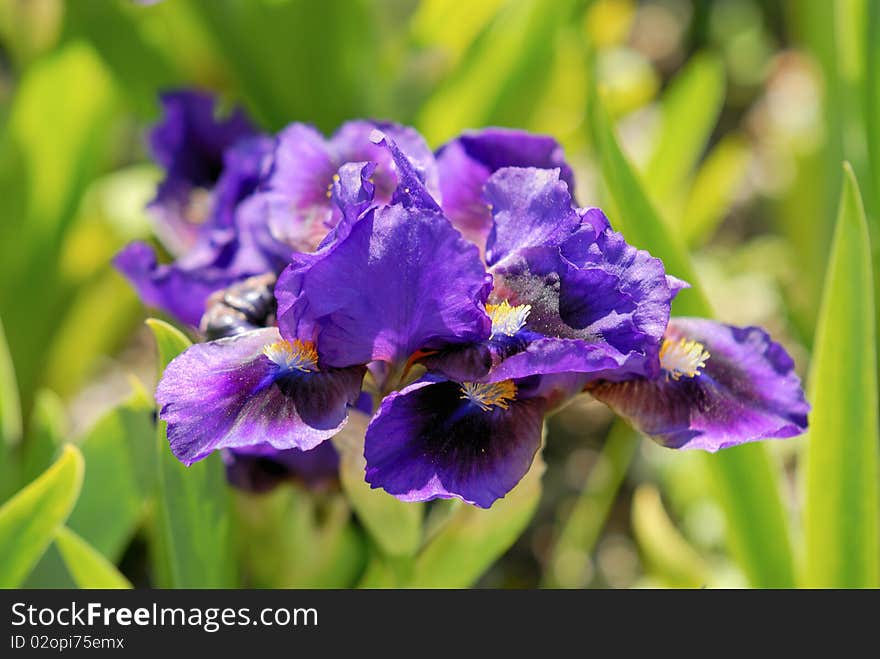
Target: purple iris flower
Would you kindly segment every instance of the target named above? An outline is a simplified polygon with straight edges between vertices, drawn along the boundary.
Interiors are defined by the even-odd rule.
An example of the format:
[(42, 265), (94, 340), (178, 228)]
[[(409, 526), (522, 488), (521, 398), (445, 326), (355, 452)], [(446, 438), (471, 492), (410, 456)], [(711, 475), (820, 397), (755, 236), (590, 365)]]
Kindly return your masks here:
[(589, 384), (586, 391), (607, 404), (639, 430), (667, 447), (683, 449), (699, 448), (710, 452), (747, 442), (768, 438), (786, 438), (802, 434), (807, 429), (807, 415), (810, 410), (790, 355), (762, 329), (755, 327), (741, 328), (697, 318), (674, 318), (668, 326), (653, 375), (616, 382), (601, 381)]
[[(296, 472), (294, 460), (323, 460), (322, 449), (364, 399), (363, 380), (377, 405), (365, 435), (366, 481), (408, 502), (453, 497), (487, 508), (524, 477), (541, 445), (543, 417), (585, 389), (667, 446), (713, 450), (760, 438), (792, 436), (804, 430), (808, 408), (789, 356), (760, 330), (732, 328), (697, 319), (670, 319), (671, 300), (687, 284), (667, 275), (661, 261), (626, 243), (598, 208), (577, 208), (571, 195), (571, 174), (555, 141), (511, 131), (490, 130), (461, 137), (439, 151), (437, 167), (417, 133), (396, 126), (352, 121), (328, 140), (300, 123), (287, 128), (278, 141), (270, 174), (235, 216), (239, 231), (269, 253), (273, 242), (290, 251), (274, 289), (276, 326), (255, 330), (251, 310), (232, 306), (249, 321), (232, 336), (193, 346), (169, 364), (156, 392), (172, 450), (186, 465), (223, 449), (233, 482), (256, 488)], [(226, 328), (220, 316), (212, 316), (210, 327)]]
[(559, 169), (502, 168), (488, 179), (484, 194), (492, 213), (493, 224), (486, 243), (486, 263), (494, 281), (487, 308), (494, 324), (488, 342), (427, 357), (424, 363), (453, 377), (483, 378), (491, 367), (498, 377), (516, 378), (534, 374), (575, 372), (618, 377), (627, 372), (640, 373), (655, 360), (669, 316), (670, 303), (682, 283), (667, 276), (661, 261), (627, 244), (621, 235), (612, 231), (605, 215), (598, 208), (576, 209)]
[(242, 449), (230, 449), (223, 452), (223, 458), (226, 468), (227, 481), (239, 489), (256, 493), (269, 491), (281, 483), (287, 481), (299, 482), (310, 489), (321, 489), (330, 486), (338, 480), (339, 456), (331, 442), (323, 442), (312, 450), (304, 451), (296, 448), (283, 450), (278, 450), (265, 443)]
[(241, 201), (254, 191), (272, 148), (272, 139), (256, 134), (240, 109), (225, 119), (216, 119), (213, 97), (197, 92), (181, 91), (163, 95), (164, 119), (151, 133), (149, 140), (154, 158), (167, 169), (156, 198), (149, 207), (156, 220), (156, 231), (164, 246), (176, 259), (173, 263), (160, 264), (153, 248), (144, 242), (134, 242), (122, 250), (114, 260), (116, 267), (131, 281), (145, 304), (162, 309), (186, 324), (197, 325), (205, 309), (205, 302), (210, 294), (246, 277), (261, 274), (271, 269), (271, 261), (250, 233), (236, 227), (236, 210)]

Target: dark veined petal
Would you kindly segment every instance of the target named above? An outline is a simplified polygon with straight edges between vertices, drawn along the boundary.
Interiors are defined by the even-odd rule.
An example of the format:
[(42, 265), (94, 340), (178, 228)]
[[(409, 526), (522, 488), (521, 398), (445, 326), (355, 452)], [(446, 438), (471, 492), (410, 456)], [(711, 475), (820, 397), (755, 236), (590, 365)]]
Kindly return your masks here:
[(379, 360), (401, 367), (417, 350), (438, 349), (450, 344), (480, 341), (488, 336), (490, 323), (482, 307), (486, 292), (486, 275), (475, 247), (467, 243), (441, 214), (395, 205), (368, 213), (352, 227), (349, 234), (302, 267), (292, 266), (283, 273), (276, 288), (279, 304), (279, 326), (284, 336), (320, 336), (319, 352), (323, 361), (331, 366), (342, 367)]
[(483, 187), (494, 172), (505, 167), (530, 167), (546, 169), (560, 169), (561, 179), (567, 183), (570, 192), (574, 192), (574, 181), (573, 172), (565, 160), (563, 150), (556, 140), (548, 136), (531, 134), (524, 131), (500, 128), (489, 128), (479, 131), (469, 131), (443, 146), (437, 151), (437, 163), (440, 179), (440, 192), (443, 210), (463, 235), (483, 249), (491, 227), (492, 219), (486, 201), (483, 197)]
[(761, 329), (754, 327), (740, 328), (696, 318), (678, 318), (671, 321), (666, 336), (669, 346), (661, 360), (662, 374), (652, 379), (641, 378), (617, 383), (594, 383), (587, 390), (631, 422), (639, 430), (667, 447), (686, 449), (696, 448), (712, 451), (759, 439), (792, 437), (806, 431), (808, 406), (791, 357)]
[(300, 482), (311, 488), (318, 488), (338, 479), (339, 455), (331, 442), (323, 442), (315, 448), (308, 451), (293, 449), (278, 450), (267, 443), (252, 447), (223, 450), (223, 457), (226, 468), (227, 479), (233, 486), (246, 491), (258, 493), (268, 491), (283, 481), (291, 480)]
[(509, 492), (527, 472), (541, 444), (542, 423), (546, 404), (543, 398), (503, 399), (504, 405), (488, 405), (486, 409), (468, 399), (457, 382), (437, 382), (418, 382), (386, 398), (368, 428), (365, 441), (366, 479), (373, 488), (381, 488), (405, 501), (422, 501), (438, 498), (459, 498), (469, 503), (486, 508)]
[(267, 443), (277, 449), (310, 449), (336, 434), (346, 422), (349, 406), (358, 399), (364, 368), (333, 369), (317, 368), (313, 347), (281, 341), (277, 329), (269, 328), (245, 333), (237, 336), (191, 346), (168, 365), (156, 391), (161, 418), (168, 423), (168, 438), (174, 455), (188, 465), (221, 448), (245, 448)]
[(503, 168), (492, 175), (486, 184), (484, 197), (491, 206), (493, 224), (487, 241), (486, 254), (487, 264), (491, 267), (500, 263), (520, 249), (547, 245), (558, 246), (581, 226), (581, 218), (572, 205), (572, 199), (565, 182), (561, 180), (559, 169), (547, 170), (529, 168)]

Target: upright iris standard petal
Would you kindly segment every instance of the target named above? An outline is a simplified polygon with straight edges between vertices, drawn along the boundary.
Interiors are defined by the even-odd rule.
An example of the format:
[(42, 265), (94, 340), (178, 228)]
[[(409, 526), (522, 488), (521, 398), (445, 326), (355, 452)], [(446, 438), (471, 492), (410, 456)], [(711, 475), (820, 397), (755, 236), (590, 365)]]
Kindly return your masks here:
[(389, 203), (397, 187), (398, 181), (397, 169), (388, 150), (373, 143), (369, 137), (378, 128), (395, 140), (429, 190), (436, 191), (436, 168), (432, 154), (419, 134), (411, 128), (388, 123), (357, 120), (346, 123), (328, 140), (313, 128), (301, 123), (291, 124), (279, 134), (271, 170), (259, 193), (248, 204), (246, 212), (264, 222), (274, 239), (301, 251), (310, 251), (316, 248), (326, 235), (343, 218), (340, 208), (330, 200), (334, 177), (345, 163), (372, 162), (377, 165), (371, 177), (377, 203)]
[(485, 385), (470, 383), (444, 382), (421, 381), (386, 397), (367, 430), (365, 443), (366, 479), (374, 488), (381, 488), (405, 501), (423, 501), (432, 499), (457, 497), (469, 503), (486, 508), (513, 488), (527, 472), (541, 444), (542, 423), (547, 404), (545, 398), (519, 398), (515, 382), (510, 381)]
[(792, 437), (806, 431), (808, 406), (791, 357), (761, 329), (754, 327), (739, 328), (702, 319), (678, 318), (670, 322), (659, 360), (660, 372), (653, 378), (638, 378), (620, 382), (601, 382), (588, 385), (588, 391), (627, 419), (638, 429), (667, 447), (685, 449), (696, 448), (712, 451), (759, 439)]
[(581, 224), (581, 218), (573, 207), (570, 193), (565, 182), (561, 181), (559, 169), (505, 168), (500, 170), (489, 179), (486, 185), (484, 197), (491, 206), (493, 221), (486, 246), (486, 260), (489, 267), (494, 266), (520, 249), (535, 246), (559, 245), (576, 231)]
[(279, 450), (266, 443), (252, 447), (224, 450), (223, 457), (226, 468), (227, 479), (233, 486), (246, 491), (259, 493), (268, 491), (283, 481), (297, 481), (310, 488), (319, 488), (338, 480), (339, 455), (331, 442), (323, 442), (313, 449), (305, 451), (296, 448)]
[(441, 147), (437, 153), (437, 164), (440, 180), (440, 191), (443, 209), (456, 227), (468, 238), (483, 248), (491, 226), (491, 215), (483, 194), (483, 187), (494, 172), (504, 167), (530, 167), (560, 170), (561, 179), (567, 183), (570, 192), (574, 192), (574, 181), (573, 172), (565, 160), (563, 150), (556, 140), (548, 136), (531, 134), (523, 131), (500, 128), (491, 128), (478, 131), (469, 131)]
[(228, 149), (243, 139), (254, 136), (256, 132), (243, 111), (236, 110), (224, 119), (218, 119), (215, 110), (215, 99), (211, 95), (193, 90), (179, 90), (162, 95), (163, 120), (151, 130), (148, 140), (153, 157), (167, 172), (150, 207), (157, 222), (156, 230), (165, 247), (175, 255), (181, 255), (190, 249), (197, 239), (200, 225), (210, 216), (215, 205), (211, 192), (224, 170), (224, 155)]
[(241, 449), (267, 443), (277, 449), (311, 449), (338, 432), (346, 422), (349, 406), (357, 401), (365, 369), (359, 366), (343, 369), (321, 368), (313, 346), (307, 342), (282, 340), (276, 328), (248, 332), (234, 337), (193, 345), (169, 364), (157, 388), (156, 399), (160, 409), (160, 417), (168, 423), (168, 438), (174, 455), (187, 465), (205, 457), (214, 450), (225, 448)]
[[(339, 368), (379, 360), (401, 367), (416, 351), (439, 348), (449, 344), (476, 342), (489, 336), (490, 322), (482, 307), (486, 292), (486, 275), (475, 247), (465, 242), (444, 216), (432, 212), (395, 205), (369, 212), (352, 227), (349, 234), (312, 260), (305, 268), (290, 267), (279, 280), (276, 290), (279, 301), (279, 327), (285, 336), (320, 336), (318, 349), (323, 362)], [(290, 286), (296, 287), (292, 294), (284, 291)]]

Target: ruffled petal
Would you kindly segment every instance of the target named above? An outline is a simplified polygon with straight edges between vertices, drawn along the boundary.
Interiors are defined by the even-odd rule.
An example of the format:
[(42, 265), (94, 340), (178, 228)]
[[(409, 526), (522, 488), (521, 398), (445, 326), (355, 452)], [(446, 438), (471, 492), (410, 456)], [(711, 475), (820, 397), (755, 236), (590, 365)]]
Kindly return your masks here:
[[(648, 369), (655, 361), (669, 316), (670, 304), (675, 291), (671, 290), (661, 261), (627, 244), (619, 234), (606, 229), (588, 249), (580, 252), (576, 264), (563, 256), (559, 248), (543, 247), (519, 250), (494, 271), (496, 287), (493, 296), (517, 305), (529, 304), (532, 310), (525, 325), (529, 330), (553, 338), (579, 339), (591, 343), (604, 342), (623, 355), (635, 353), (643, 356), (642, 367)], [(637, 365), (629, 360), (631, 368)]]
[(590, 392), (632, 423), (639, 430), (667, 447), (686, 449), (697, 448), (713, 452), (723, 448), (761, 439), (792, 437), (806, 431), (809, 407), (789, 355), (760, 328), (752, 327), (740, 328), (696, 318), (678, 318), (671, 321), (666, 336), (668, 341), (692, 340), (701, 343), (709, 355), (701, 372), (693, 377), (683, 375), (676, 379), (665, 372), (652, 379), (638, 379), (616, 383), (594, 383), (587, 388)]
[(154, 159), (166, 170), (168, 178), (183, 180), (193, 186), (212, 187), (219, 177), (222, 168), (224, 151), (239, 140), (256, 133), (250, 121), (241, 109), (236, 109), (228, 117), (218, 120), (215, 110), (215, 99), (212, 95), (193, 90), (179, 90), (162, 94), (163, 120), (150, 131), (149, 144)]
[(483, 130), (467, 132), (440, 148), (437, 153), (437, 163), (440, 179), (440, 192), (443, 210), (463, 235), (483, 249), (492, 224), (491, 214), (483, 195), (483, 187), (494, 172), (505, 167), (532, 167), (546, 169), (560, 169), (561, 179), (567, 183), (570, 193), (574, 190), (573, 172), (565, 160), (561, 146), (551, 137), (531, 134), (523, 131), (500, 128), (491, 128)]
[(486, 184), (484, 197), (492, 207), (493, 224), (487, 241), (486, 258), (488, 266), (495, 266), (520, 249), (547, 245), (558, 246), (580, 226), (581, 218), (572, 206), (572, 201), (566, 183), (560, 180), (560, 171), (525, 168), (504, 168), (493, 174)]
[(400, 367), (418, 350), (438, 349), (450, 344), (476, 342), (488, 337), (491, 322), (482, 307), (486, 290), (486, 275), (475, 247), (466, 243), (442, 215), (396, 205), (371, 212), (355, 223), (347, 236), (303, 266), (291, 266), (282, 275), (276, 288), (279, 304), (279, 326), (284, 337), (319, 335), (319, 354), (328, 365), (341, 367), (381, 360)]
[(527, 472), (541, 444), (542, 421), (546, 403), (542, 398), (511, 400), (507, 408), (495, 407), (486, 411), (463, 398), (461, 386), (453, 381), (419, 382), (387, 397), (368, 428), (365, 441), (366, 479), (373, 488), (382, 488), (403, 501), (416, 501), (457, 497), (469, 503), (485, 508), (508, 493)]
[(336, 434), (346, 422), (349, 406), (358, 399), (364, 367), (302, 371), (283, 368), (263, 353), (264, 348), (281, 339), (276, 328), (246, 332), (234, 337), (193, 345), (169, 364), (157, 388), (156, 399), (160, 409), (160, 417), (168, 423), (168, 436), (172, 451), (187, 466), (220, 448), (242, 448), (267, 443), (277, 449), (299, 448), (307, 451)]

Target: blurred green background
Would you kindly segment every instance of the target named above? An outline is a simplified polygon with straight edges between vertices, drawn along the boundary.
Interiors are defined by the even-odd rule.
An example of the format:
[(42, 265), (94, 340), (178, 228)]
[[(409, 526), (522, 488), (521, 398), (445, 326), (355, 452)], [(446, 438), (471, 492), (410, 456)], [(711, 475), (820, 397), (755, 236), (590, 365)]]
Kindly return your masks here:
[[(113, 0), (0, 0), (0, 318), (9, 349), (0, 359), (0, 406), (5, 454), (0, 455), (0, 502), (40, 475), (69, 440), (80, 446), (86, 462), (82, 491), (58, 508), (40, 550), (5, 582), (32, 585), (114, 584), (114, 563), (134, 585), (413, 585), (527, 587), (877, 585), (877, 397), (872, 265), (864, 226), (873, 229), (880, 203), (880, 10), (871, 0), (474, 0), (168, 0), (152, 4)], [(670, 272), (701, 283), (679, 301), (679, 314), (711, 314), (727, 323), (763, 325), (792, 352), (803, 376), (812, 368), (811, 393), (820, 420), (811, 437), (737, 448), (715, 456), (670, 451), (635, 437), (601, 405), (580, 399), (550, 421), (542, 490), (490, 518), (443, 502), (411, 514), (394, 509), (374, 524), (371, 511), (332, 491), (313, 495), (288, 486), (266, 497), (234, 496), (233, 511), (195, 510), (206, 528), (194, 547), (214, 538), (240, 538), (228, 549), (237, 577), (183, 577), (158, 558), (176, 521), (162, 507), (174, 495), (156, 463), (149, 393), (156, 379), (156, 352), (143, 306), (108, 261), (126, 241), (152, 235), (143, 208), (160, 176), (145, 152), (144, 129), (158, 117), (157, 92), (186, 84), (217, 91), (228, 104), (243, 104), (267, 131), (305, 120), (328, 132), (349, 117), (387, 118), (416, 126), (434, 148), (464, 129), (500, 124), (551, 134), (561, 141), (575, 170), (580, 205), (602, 205), (631, 242), (665, 259)], [(0, 510), (0, 562), (18, 540)], [(184, 489), (224, 488), (206, 471), (183, 483)], [(37, 499), (15, 524), (25, 524), (40, 511)], [(825, 277), (837, 218), (836, 258)], [(809, 442), (824, 446), (807, 468)], [(856, 179), (845, 176), (842, 161), (850, 162)]]

